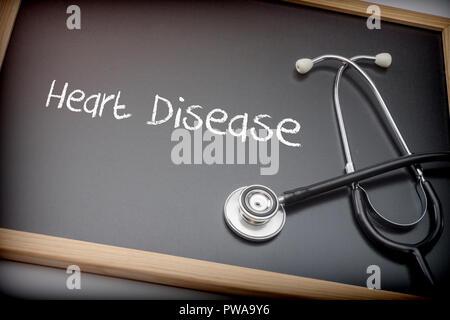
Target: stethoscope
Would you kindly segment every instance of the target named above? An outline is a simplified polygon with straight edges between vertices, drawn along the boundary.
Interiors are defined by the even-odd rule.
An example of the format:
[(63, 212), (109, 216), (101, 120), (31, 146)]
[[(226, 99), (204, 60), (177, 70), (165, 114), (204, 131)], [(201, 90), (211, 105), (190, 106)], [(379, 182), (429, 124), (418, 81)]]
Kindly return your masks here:
[[(282, 230), (286, 220), (286, 207), (345, 186), (351, 188), (351, 196), (355, 218), (365, 235), (376, 244), (388, 249), (409, 254), (414, 256), (424, 274), (432, 284), (434, 283), (429, 267), (422, 254), (430, 249), (438, 239), (442, 231), (443, 223), (439, 200), (430, 184), (425, 178), (420, 164), (430, 162), (449, 162), (450, 158), (450, 152), (412, 154), (376, 86), (369, 76), (360, 68), (356, 62), (361, 60), (372, 61), (379, 66), (385, 68), (389, 67), (392, 61), (390, 54), (382, 53), (375, 56), (356, 56), (349, 59), (338, 55), (323, 55), (313, 59), (299, 59), (296, 63), (296, 69), (301, 75), (310, 71), (314, 65), (326, 60), (336, 60), (342, 63), (335, 77), (333, 90), (334, 106), (338, 124), (340, 137), (343, 146), (346, 163), (344, 169), (346, 174), (307, 186), (287, 191), (280, 196), (266, 186), (258, 185), (253, 185), (242, 187), (232, 192), (225, 201), (224, 210), (225, 220), (230, 229), (242, 238), (253, 241), (265, 241), (273, 238)], [(402, 154), (399, 158), (355, 171), (340, 105), (339, 86), (342, 75), (348, 66), (352, 67), (365, 79), (378, 101), (388, 125), (392, 130), (396, 143)], [(410, 167), (416, 181), (417, 194), (422, 205), (422, 212), (416, 220), (406, 223), (399, 223), (387, 218), (377, 211), (373, 205), (366, 190), (360, 185), (360, 181), (404, 167)], [(430, 210), (430, 232), (422, 241), (411, 244), (391, 240), (382, 234), (377, 227), (408, 230), (418, 225)]]

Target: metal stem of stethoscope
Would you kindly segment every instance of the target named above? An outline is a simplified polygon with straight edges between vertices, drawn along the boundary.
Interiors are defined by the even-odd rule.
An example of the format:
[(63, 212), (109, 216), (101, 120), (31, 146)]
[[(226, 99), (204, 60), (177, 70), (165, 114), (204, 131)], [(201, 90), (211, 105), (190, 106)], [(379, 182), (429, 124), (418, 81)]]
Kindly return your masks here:
[[(406, 155), (410, 155), (412, 154), (406, 142), (398, 128), (386, 104), (374, 83), (371, 79), (354, 61), (362, 60), (362, 59), (374, 61), (376, 60), (376, 56), (370, 56), (364, 55), (356, 56), (350, 59), (336, 55), (323, 55), (313, 59), (311, 63), (316, 64), (325, 60), (333, 59), (346, 63), (340, 67), (336, 76), (334, 84), (334, 99), (336, 111), (337, 111), (339, 128), (342, 142), (344, 146), (345, 155), (347, 160), (346, 172), (349, 173), (355, 171), (352, 164), (350, 150), (340, 107), (338, 90), (341, 76), (347, 65), (350, 65), (358, 71), (362, 75), (369, 85), (376, 98), (378, 101), (387, 120), (403, 150)], [(418, 168), (416, 168), (417, 177), (422, 177), (423, 175), (422, 171)]]

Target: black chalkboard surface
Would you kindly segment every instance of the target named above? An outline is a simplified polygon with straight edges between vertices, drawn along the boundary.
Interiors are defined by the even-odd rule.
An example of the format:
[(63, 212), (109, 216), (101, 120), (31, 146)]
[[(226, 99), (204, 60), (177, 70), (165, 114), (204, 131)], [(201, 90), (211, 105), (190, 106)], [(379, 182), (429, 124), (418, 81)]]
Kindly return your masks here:
[[(102, 2), (78, 1), (82, 14), (82, 30), (67, 30), (67, 1), (30, 1), (21, 5), (0, 75), (1, 147), (1, 204), (0, 227), (229, 264), (362, 286), (366, 285), (368, 265), (378, 265), (382, 273), (382, 289), (420, 294), (426, 290), (426, 284), (414, 262), (390, 255), (372, 246), (360, 232), (354, 221), (348, 192), (343, 189), (287, 210), (287, 221), (284, 230), (272, 241), (254, 244), (234, 236), (223, 221), (223, 204), (229, 193), (240, 186), (259, 184), (270, 186), (276, 193), (343, 174), (344, 161), (332, 103), (332, 84), (338, 66), (332, 62), (323, 64), (306, 76), (297, 75), (294, 65), (297, 58), (318, 56), (327, 53), (347, 56), (391, 52), (393, 65), (385, 71), (366, 63), (362, 65), (377, 85), (413, 152), (449, 151), (449, 118), (441, 34), (437, 32), (385, 22), (380, 30), (367, 30), (364, 18), (296, 5), (266, 1), (213, 2), (153, 1)], [(301, 143), (301, 148), (279, 144), (279, 164), (274, 174), (261, 175), (262, 164), (220, 164), (194, 163), (195, 148), (202, 150), (211, 142), (202, 140), (203, 146), (192, 146), (191, 164), (175, 164), (171, 155), (178, 142), (171, 140), (176, 114), (164, 124), (149, 126), (156, 94), (168, 100), (185, 115), (188, 105), (203, 106), (195, 111), (204, 120), (211, 109), (222, 108), (230, 117), (248, 112), (250, 126), (255, 115), (268, 113), (272, 118), (267, 122), (273, 128), (284, 118), (296, 119), (302, 127), (296, 135), (285, 135), (288, 140)], [(341, 100), (356, 169), (398, 157), (399, 153), (382, 123), (375, 99), (356, 73), (347, 71), (341, 86)], [(391, 218), (410, 220), (420, 212), (413, 181), (406, 170), (396, 172), (364, 182), (377, 206)], [(438, 283), (449, 281), (449, 170), (425, 166), (425, 171), (441, 200), (445, 224), (442, 238), (426, 257)], [(118, 111), (118, 115), (131, 114), (128, 118), (118, 119), (114, 116), (113, 99), (105, 104), (102, 116), (60, 108), (56, 97), (47, 102), (53, 81), (55, 93), (60, 93), (67, 82), (67, 95), (78, 88), (88, 95), (120, 95), (116, 103), (127, 107)], [(415, 242), (425, 235), (429, 224), (427, 220), (414, 231), (392, 237)]]

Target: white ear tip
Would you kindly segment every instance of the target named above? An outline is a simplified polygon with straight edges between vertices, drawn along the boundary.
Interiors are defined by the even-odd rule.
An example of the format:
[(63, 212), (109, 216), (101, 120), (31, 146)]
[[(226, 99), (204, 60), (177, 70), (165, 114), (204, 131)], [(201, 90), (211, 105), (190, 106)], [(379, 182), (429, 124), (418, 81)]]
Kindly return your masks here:
[(300, 74), (304, 74), (310, 71), (313, 66), (313, 62), (312, 60), (307, 58), (303, 58), (296, 61), (296, 69)]
[(388, 53), (380, 53), (375, 56), (375, 63), (379, 66), (384, 68), (388, 68), (390, 66), (392, 62), (392, 58), (390, 54)]

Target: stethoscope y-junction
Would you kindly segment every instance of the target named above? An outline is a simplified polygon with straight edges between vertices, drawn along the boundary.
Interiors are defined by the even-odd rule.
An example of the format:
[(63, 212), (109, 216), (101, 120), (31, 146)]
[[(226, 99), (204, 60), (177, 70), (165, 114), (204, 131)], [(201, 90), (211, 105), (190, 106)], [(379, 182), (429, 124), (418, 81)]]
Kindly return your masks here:
[[(307, 186), (287, 191), (278, 197), (270, 188), (260, 185), (253, 185), (242, 187), (232, 192), (227, 199), (224, 206), (224, 215), (227, 225), (238, 235), (248, 240), (257, 241), (263, 241), (275, 237), (282, 229), (286, 220), (286, 207), (343, 187), (349, 187), (356, 221), (363, 232), (374, 243), (388, 249), (414, 256), (425, 276), (433, 284), (433, 279), (428, 265), (423, 257), (423, 253), (430, 249), (440, 236), (443, 226), (441, 210), (439, 201), (429, 181), (425, 180), (421, 164), (429, 162), (448, 162), (450, 158), (450, 152), (412, 154), (383, 99), (373, 81), (357, 63), (359, 61), (371, 61), (381, 67), (386, 68), (390, 66), (392, 60), (390, 54), (382, 53), (375, 56), (356, 56), (349, 59), (338, 55), (323, 55), (313, 59), (301, 59), (296, 62), (296, 69), (301, 75), (310, 71), (314, 65), (326, 60), (335, 60), (341, 63), (335, 78), (333, 90), (334, 107), (338, 124), (340, 139), (344, 150), (345, 162), (345, 174), (340, 176)], [(396, 144), (402, 155), (396, 159), (385, 162), (366, 168), (355, 170), (340, 104), (339, 87), (342, 76), (347, 67), (352, 67), (364, 78), (377, 100), (384, 116), (383, 119), (391, 130)], [(417, 193), (422, 205), (422, 212), (416, 220), (405, 223), (400, 223), (387, 218), (374, 208), (367, 192), (360, 184), (363, 180), (405, 167), (409, 167), (416, 180)], [(388, 238), (378, 230), (376, 223), (385, 228), (407, 230), (413, 228), (423, 220), (428, 211), (430, 218), (430, 231), (424, 239), (412, 244), (399, 242)]]

